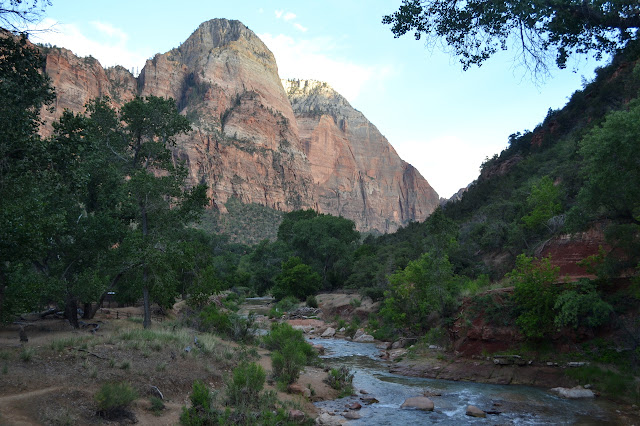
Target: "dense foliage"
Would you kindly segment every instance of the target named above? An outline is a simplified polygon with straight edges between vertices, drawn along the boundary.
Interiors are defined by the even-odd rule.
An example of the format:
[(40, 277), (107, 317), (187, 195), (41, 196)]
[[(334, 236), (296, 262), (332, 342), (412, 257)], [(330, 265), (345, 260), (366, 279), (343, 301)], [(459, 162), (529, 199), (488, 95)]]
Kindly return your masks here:
[(383, 23), (392, 25), (392, 31), (396, 38), (412, 31), (416, 41), (425, 36), (429, 44), (441, 43), (449, 47), (454, 55), (459, 57), (465, 70), (472, 65), (481, 65), (498, 51), (512, 49), (516, 50), (518, 58), (535, 73), (546, 72), (548, 59), (553, 58), (559, 68), (565, 68), (569, 57), (575, 54), (592, 54), (599, 59), (606, 53), (615, 53), (617, 49), (622, 49), (631, 40), (637, 39), (640, 26), (640, 7), (636, 1), (630, 0), (606, 1), (580, 1), (576, 0), (554, 1), (532, 1), (512, 0), (508, 1), (478, 0), (455, 2), (440, 0), (404, 0), (398, 11), (383, 18)]

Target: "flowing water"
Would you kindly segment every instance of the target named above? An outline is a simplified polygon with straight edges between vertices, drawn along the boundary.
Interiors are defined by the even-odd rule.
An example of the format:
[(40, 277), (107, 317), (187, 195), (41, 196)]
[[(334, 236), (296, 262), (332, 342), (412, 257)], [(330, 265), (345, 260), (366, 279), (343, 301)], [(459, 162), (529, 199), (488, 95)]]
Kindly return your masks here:
[[(358, 343), (335, 339), (320, 342), (326, 348), (325, 363), (332, 367), (347, 366), (355, 373), (353, 383), (358, 395), (331, 401), (317, 402), (316, 406), (323, 410), (340, 414), (346, 410), (345, 405), (358, 401), (363, 405), (358, 412), (363, 418), (348, 423), (356, 425), (402, 425), (425, 424), (458, 425), (473, 424), (510, 425), (551, 425), (564, 424), (597, 425), (616, 424), (610, 414), (611, 408), (606, 401), (594, 400), (568, 400), (553, 395), (543, 389), (524, 386), (506, 385), (496, 385), (399, 376), (388, 372), (389, 363), (378, 358), (380, 352), (374, 344)], [(406, 398), (422, 395), (425, 390), (441, 396), (429, 396), (435, 405), (435, 411), (429, 412), (399, 408)], [(466, 416), (467, 405), (474, 405), (485, 411), (495, 411), (501, 414), (491, 414), (483, 419)], [(360, 400), (359, 390), (365, 390), (369, 397), (375, 398), (380, 402), (368, 405)]]

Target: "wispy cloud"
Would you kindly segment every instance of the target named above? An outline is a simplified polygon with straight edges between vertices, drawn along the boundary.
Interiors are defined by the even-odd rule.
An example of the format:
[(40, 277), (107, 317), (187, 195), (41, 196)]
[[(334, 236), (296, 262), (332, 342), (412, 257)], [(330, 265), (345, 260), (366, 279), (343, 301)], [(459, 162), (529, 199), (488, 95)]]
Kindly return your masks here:
[(275, 10), (275, 15), (277, 19), (282, 19), (287, 22), (289, 22), (298, 30), (302, 32), (307, 32), (308, 28), (297, 22), (293, 22), (297, 16), (295, 13), (289, 11), (279, 10)]
[(303, 32), (305, 32), (309, 29), (305, 27), (298, 23), (294, 23), (294, 27), (299, 30)]
[(282, 34), (276, 35), (266, 33), (258, 35), (274, 54), (276, 58), (281, 78), (290, 78), (313, 79), (327, 82), (336, 90), (351, 102), (356, 102), (359, 94), (364, 86), (376, 85), (393, 73), (393, 67), (385, 65), (364, 65), (342, 58), (337, 54), (340, 44), (337, 40), (330, 38), (295, 39)]
[(40, 25), (44, 28), (53, 27), (53, 31), (34, 33), (33, 38), (35, 42), (46, 43), (69, 49), (79, 56), (93, 56), (105, 67), (120, 65), (130, 70), (134, 68), (142, 69), (148, 56), (132, 49), (128, 44), (129, 37), (123, 30), (105, 22), (94, 21), (90, 23), (94, 31), (90, 29), (81, 29), (77, 24), (67, 24), (59, 23), (47, 17)]

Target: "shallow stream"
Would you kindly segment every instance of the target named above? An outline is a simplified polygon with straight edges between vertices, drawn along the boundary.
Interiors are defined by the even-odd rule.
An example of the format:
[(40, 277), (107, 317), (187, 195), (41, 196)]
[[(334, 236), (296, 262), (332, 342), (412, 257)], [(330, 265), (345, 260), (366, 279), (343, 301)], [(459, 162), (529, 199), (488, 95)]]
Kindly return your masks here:
[[(363, 405), (358, 412), (362, 417), (349, 423), (356, 425), (402, 425), (425, 424), (457, 425), (472, 424), (511, 425), (551, 425), (564, 424), (599, 425), (616, 424), (610, 414), (611, 406), (604, 400), (567, 400), (551, 394), (546, 390), (532, 387), (509, 385), (496, 385), (399, 376), (388, 372), (389, 363), (378, 358), (380, 352), (374, 344), (358, 343), (337, 339), (323, 340), (313, 340), (326, 348), (326, 354), (322, 357), (329, 367), (347, 366), (355, 373), (353, 384), (358, 395), (331, 401), (317, 402), (316, 406), (322, 410), (341, 414), (346, 410), (345, 405), (358, 401)], [(407, 397), (421, 396), (425, 390), (441, 396), (430, 396), (436, 407), (432, 413), (409, 409), (399, 409)], [(495, 411), (501, 414), (488, 415), (485, 419), (466, 416), (466, 405), (474, 405), (485, 411)], [(380, 402), (368, 405), (360, 400), (360, 390), (365, 390), (369, 397), (375, 398)]]

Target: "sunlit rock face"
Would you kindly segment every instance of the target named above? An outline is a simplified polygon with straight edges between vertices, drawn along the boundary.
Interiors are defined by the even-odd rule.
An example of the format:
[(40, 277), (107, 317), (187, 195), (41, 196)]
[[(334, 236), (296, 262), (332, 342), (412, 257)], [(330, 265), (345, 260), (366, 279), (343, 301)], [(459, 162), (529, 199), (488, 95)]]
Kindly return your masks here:
[[(174, 98), (180, 112), (191, 120), (194, 131), (179, 138), (174, 153), (176, 158), (185, 161), (189, 171), (189, 184), (207, 183), (213, 207), (224, 211), (224, 203), (232, 196), (245, 203), (257, 203), (282, 211), (309, 208), (354, 220), (359, 230), (389, 232), (413, 220), (423, 221), (438, 205), (438, 196), (416, 169), (400, 159), (394, 149), (370, 122), (341, 96), (324, 83), (309, 81), (281, 82), (274, 56), (259, 38), (239, 21), (215, 19), (202, 23), (188, 39), (177, 48), (148, 60), (137, 78), (122, 67), (104, 69), (94, 58), (79, 58), (66, 49), (44, 49), (47, 54), (45, 71), (50, 75), (58, 96), (52, 112), (43, 114), (49, 123), (61, 115), (64, 109), (83, 112), (85, 103), (96, 97), (108, 96), (112, 105), (117, 108), (137, 96), (151, 95)], [(42, 129), (44, 134), (51, 132), (49, 126)]]
[(347, 100), (325, 83), (311, 80), (284, 80), (283, 84), (295, 113), (303, 149), (311, 165), (311, 172), (316, 189), (316, 205), (319, 211), (341, 215), (355, 220), (360, 229), (385, 231), (393, 231), (410, 221), (422, 221), (438, 206), (439, 196), (415, 168), (401, 159), (388, 141), (366, 117), (350, 105)]

